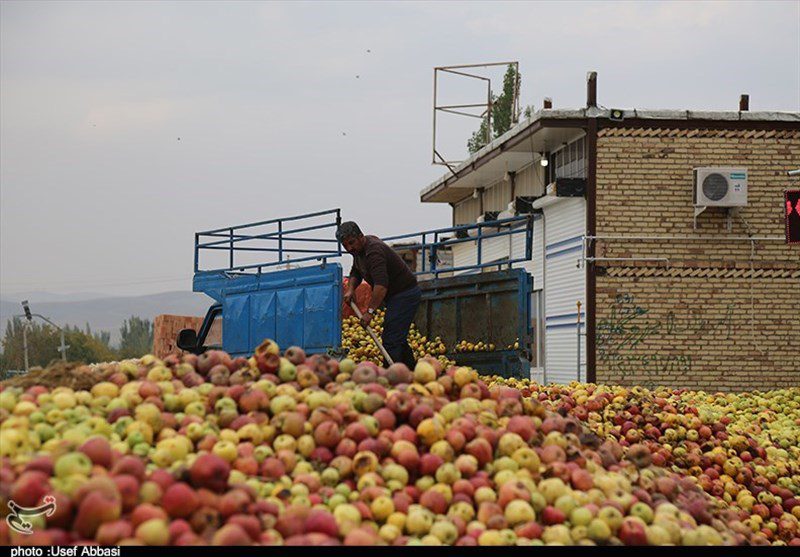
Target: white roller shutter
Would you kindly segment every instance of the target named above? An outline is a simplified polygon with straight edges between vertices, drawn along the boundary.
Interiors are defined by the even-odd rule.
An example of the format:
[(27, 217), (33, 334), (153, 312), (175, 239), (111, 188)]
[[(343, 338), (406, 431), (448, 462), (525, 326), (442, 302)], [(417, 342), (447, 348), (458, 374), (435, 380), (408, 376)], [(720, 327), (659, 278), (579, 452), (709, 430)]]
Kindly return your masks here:
[[(484, 264), (499, 261), (508, 260), (510, 255), (510, 244), (511, 236), (507, 235), (498, 237), (485, 239), (481, 241), (481, 263)], [(485, 228), (483, 233), (487, 235), (493, 234), (499, 231), (494, 228)], [(509, 229), (505, 228), (501, 230), (506, 233)], [(496, 270), (496, 268), (492, 267), (487, 270)]]
[[(453, 268), (475, 265), (477, 261), (477, 249), (476, 244), (473, 240), (468, 242), (461, 242), (454, 244), (452, 248), (453, 262)], [(475, 271), (473, 270), (469, 270), (465, 271), (455, 271), (453, 275), (460, 275)]]
[[(543, 285), (543, 219), (537, 215), (532, 224), (531, 258), (513, 264), (513, 268), (521, 268), (531, 275), (533, 286), (531, 305), (531, 325), (534, 331), (530, 348), (533, 352), (535, 364), (531, 368), (531, 379), (541, 383), (543, 378), (541, 363), (542, 358), (540, 344), (544, 341), (542, 329), (543, 318), (539, 312), (544, 311), (541, 307), (540, 296)], [(519, 227), (512, 237), (512, 259), (526, 258), (526, 235), (523, 227)]]
[[(582, 254), (582, 239), (585, 234), (585, 219), (586, 203), (583, 198), (563, 198), (544, 208), (545, 222), (545, 322), (546, 382), (567, 383), (578, 378), (578, 349), (577, 302), (581, 301), (581, 332), (585, 332), (585, 270), (579, 267), (578, 263)], [(581, 349), (580, 362), (585, 363), (585, 338), (581, 337), (580, 343)], [(580, 380), (585, 380), (585, 369), (581, 368)]]
[[(533, 279), (533, 290), (541, 289), (543, 284), (543, 253), (542, 230), (542, 218), (536, 218), (533, 223), (532, 240), (532, 251), (530, 260), (522, 261), (514, 264), (513, 267), (525, 269)], [(526, 254), (525, 250), (526, 234), (518, 228), (512, 236), (512, 259), (524, 258)]]

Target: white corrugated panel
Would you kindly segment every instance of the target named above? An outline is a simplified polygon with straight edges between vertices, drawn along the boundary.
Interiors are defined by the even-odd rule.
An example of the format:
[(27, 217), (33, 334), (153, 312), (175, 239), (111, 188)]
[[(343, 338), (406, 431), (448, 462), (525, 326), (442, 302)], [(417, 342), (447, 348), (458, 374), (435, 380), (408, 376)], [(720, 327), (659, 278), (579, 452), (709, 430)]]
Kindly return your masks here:
[(510, 201), (511, 188), (510, 183), (502, 180), (485, 189), (483, 194), (484, 198), (484, 211), (505, 211)]
[[(507, 260), (510, 255), (510, 236), (506, 235), (493, 238), (485, 239), (481, 241), (481, 262), (485, 264), (496, 261)], [(482, 234), (498, 234), (497, 228), (483, 228)], [(505, 232), (507, 229), (503, 229)]]
[[(469, 242), (461, 242), (454, 244), (452, 248), (453, 268), (457, 268), (469, 265), (475, 265), (477, 261), (477, 249), (475, 241)], [(454, 275), (464, 274), (471, 271), (455, 271)]]
[[(536, 218), (533, 222), (531, 253), (530, 259), (514, 263), (512, 267), (523, 269), (531, 275), (533, 283), (533, 288), (530, 320), (535, 332), (539, 326), (537, 322), (541, 319), (537, 313), (539, 311), (537, 302), (538, 296), (537, 291), (542, 288), (543, 251), (542, 236), (542, 218)], [(524, 258), (526, 254), (526, 240), (525, 227), (518, 227), (511, 238), (513, 259)], [(542, 382), (542, 373), (537, 361), (530, 369), (530, 378), (537, 382)], [(537, 342), (538, 334), (533, 335), (531, 348), (534, 354), (540, 354)], [(541, 358), (534, 355), (534, 361)]]
[(538, 164), (528, 166), (517, 172), (515, 180), (515, 196), (540, 196), (544, 194), (544, 177), (545, 169)]
[(453, 210), (454, 214), (454, 221), (455, 225), (474, 224), (480, 213), (480, 200), (470, 197), (455, 205)]
[[(531, 259), (526, 261), (513, 264), (514, 268), (523, 268), (533, 277), (533, 289), (541, 289), (543, 284), (543, 274), (542, 276), (543, 264), (542, 219), (539, 218), (533, 221), (533, 233)], [(526, 234), (518, 229), (512, 236), (512, 258), (516, 259), (525, 257), (525, 250)]]
[[(547, 382), (567, 383), (578, 378), (577, 301), (581, 302), (581, 322), (585, 324), (585, 270), (578, 267), (582, 249), (582, 238), (585, 233), (585, 200), (581, 198), (566, 198), (544, 208), (545, 228), (545, 268), (546, 370)], [(581, 362), (585, 361), (585, 341), (582, 336), (581, 341)], [(585, 369), (581, 368), (581, 379), (585, 379)]]

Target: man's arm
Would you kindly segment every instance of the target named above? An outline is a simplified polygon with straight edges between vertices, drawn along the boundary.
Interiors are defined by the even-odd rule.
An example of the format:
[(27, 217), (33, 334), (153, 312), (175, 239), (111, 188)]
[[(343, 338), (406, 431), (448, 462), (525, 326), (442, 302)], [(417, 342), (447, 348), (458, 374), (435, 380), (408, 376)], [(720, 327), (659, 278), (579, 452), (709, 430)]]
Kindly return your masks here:
[[(383, 302), (388, 290), (388, 275), (386, 259), (383, 253), (379, 250), (375, 250), (367, 254), (367, 262), (373, 282), (372, 287), (372, 294), (369, 306), (369, 310), (373, 311), (378, 309)], [(365, 324), (369, 324), (372, 318), (372, 314), (368, 313), (363, 320)]]
[(371, 299), (369, 306), (370, 309), (375, 310), (379, 308), (383, 302), (387, 292), (387, 287), (382, 285), (376, 285), (373, 289)]
[(344, 302), (348, 307), (353, 300), (354, 300), (357, 287), (362, 283), (362, 276), (355, 266), (355, 261), (350, 273), (344, 295)]

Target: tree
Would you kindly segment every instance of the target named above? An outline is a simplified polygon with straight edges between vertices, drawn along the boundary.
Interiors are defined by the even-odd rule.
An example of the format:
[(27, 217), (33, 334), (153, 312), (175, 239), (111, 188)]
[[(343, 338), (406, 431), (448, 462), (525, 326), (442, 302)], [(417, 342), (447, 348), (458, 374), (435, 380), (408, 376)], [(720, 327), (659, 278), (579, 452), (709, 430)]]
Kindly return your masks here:
[(112, 361), (118, 359), (118, 354), (110, 348), (95, 336), (86, 333), (75, 327), (66, 330), (65, 341), (70, 347), (67, 354), (69, 361), (88, 363), (94, 363)]
[(131, 316), (131, 318), (125, 321), (120, 329), (120, 335), (121, 339), (119, 352), (121, 358), (130, 358), (139, 357), (152, 351), (153, 347), (153, 323), (147, 319), (142, 319), (136, 316)]
[[(60, 332), (52, 326), (35, 322), (28, 323), (16, 316), (8, 323), (2, 343), (2, 359), (0, 363), (2, 371), (25, 369), (23, 328), (27, 326), (27, 338), (30, 367), (39, 366), (43, 367), (62, 357), (59, 351), (60, 343)], [(95, 363), (117, 359), (116, 353), (99, 339), (82, 331), (77, 327), (67, 325), (64, 329), (65, 333), (65, 342), (69, 347), (67, 351), (67, 359), (72, 362)]]
[(91, 336), (97, 340), (102, 344), (110, 348), (111, 333), (108, 331), (100, 331), (93, 333), (91, 330), (90, 324), (87, 322), (85, 327), (85, 331), (86, 335)]
[(525, 109), (524, 113), (524, 117), (527, 118), (531, 118), (533, 115), (535, 111), (533, 107), (534, 106), (528, 105)]
[(467, 144), (470, 154), (475, 153), (487, 144), (487, 138), (488, 118), (484, 117), (478, 130), (473, 133)]
[(8, 322), (3, 340), (4, 370), (25, 370), (24, 357), (23, 327), (27, 327), (27, 335), (29, 359), (29, 366), (44, 366), (59, 356), (58, 347), (60, 343), (60, 338), (55, 329), (36, 322), (28, 323), (16, 316)]
[[(498, 96), (492, 95), (492, 139), (497, 138), (510, 129), (513, 124), (514, 99), (515, 93), (519, 94), (521, 83), (521, 75), (515, 71), (514, 66), (509, 65), (503, 79), (503, 92)], [(487, 144), (488, 116), (483, 118), (479, 128), (468, 141), (468, 151), (473, 154)]]

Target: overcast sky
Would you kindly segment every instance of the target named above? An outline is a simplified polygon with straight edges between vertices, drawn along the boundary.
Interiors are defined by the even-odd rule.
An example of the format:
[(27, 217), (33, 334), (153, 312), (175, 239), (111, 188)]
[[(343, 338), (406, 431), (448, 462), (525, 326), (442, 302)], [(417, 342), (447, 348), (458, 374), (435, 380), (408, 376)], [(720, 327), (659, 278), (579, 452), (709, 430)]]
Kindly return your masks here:
[[(0, 293), (5, 297), (19, 291), (142, 293), (191, 288), (193, 232), (199, 230), (337, 207), (371, 234), (386, 235), (450, 225), (448, 205), (421, 205), (418, 191), (442, 174), (442, 167), (430, 165), (433, 66), (519, 59), (523, 81), (522, 104), (540, 107), (544, 96), (552, 96), (556, 108), (576, 108), (585, 104), (585, 73), (598, 70), (598, 102), (608, 107), (736, 109), (740, 92), (751, 94), (751, 110), (800, 110), (800, 2), (618, 3), (587, 2), (351, 3), (33, 2), (0, 2)], [(448, 157), (464, 157), (469, 121), (446, 127)], [(446, 91), (453, 102), (473, 102), (480, 91), (456, 84)]]

